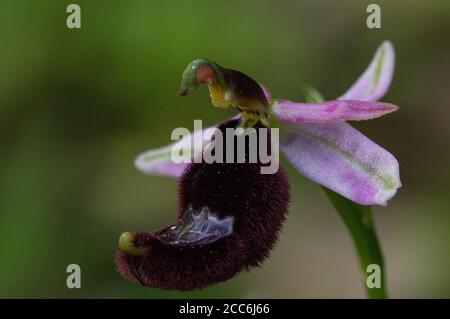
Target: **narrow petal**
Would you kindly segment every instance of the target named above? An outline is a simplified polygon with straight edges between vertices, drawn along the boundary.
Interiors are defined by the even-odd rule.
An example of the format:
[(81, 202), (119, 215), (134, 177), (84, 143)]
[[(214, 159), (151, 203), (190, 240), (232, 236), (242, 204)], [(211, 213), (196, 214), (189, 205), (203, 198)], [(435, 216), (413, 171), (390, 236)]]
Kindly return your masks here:
[(357, 203), (364, 205), (386, 205), (387, 201), (394, 196), (397, 190), (401, 185), (399, 177), (399, 165), (396, 159), (387, 151), (376, 144), (345, 122), (317, 124), (299, 124), (289, 127), (281, 139), (281, 148), (286, 157), (297, 170), (309, 179), (326, 187)]
[(390, 41), (384, 41), (377, 50), (373, 59), (365, 71), (344, 95), (343, 95), (338, 99), (345, 100), (350, 100), (348, 99), (356, 100), (375, 101), (381, 99), (385, 94), (389, 88), (393, 76), (395, 64), (395, 54), (393, 46)]
[(279, 121), (290, 124), (301, 123), (324, 123), (351, 120), (365, 120), (372, 119), (397, 110), (398, 106), (389, 103), (373, 102), (350, 100), (337, 100), (318, 103), (299, 103), (286, 100), (277, 100), (272, 105), (272, 110)]
[[(135, 167), (139, 170), (147, 174), (154, 175), (160, 175), (174, 177), (179, 177), (190, 162), (192, 162), (192, 159), (202, 153), (203, 146), (209, 142), (214, 131), (214, 126), (206, 129), (196, 131), (193, 133), (185, 136), (178, 141), (166, 146), (160, 148), (147, 151), (137, 157), (135, 161)], [(190, 152), (183, 153), (184, 157), (182, 163), (175, 163), (172, 159), (171, 153), (174, 146), (178, 149), (185, 147), (190, 147)]]

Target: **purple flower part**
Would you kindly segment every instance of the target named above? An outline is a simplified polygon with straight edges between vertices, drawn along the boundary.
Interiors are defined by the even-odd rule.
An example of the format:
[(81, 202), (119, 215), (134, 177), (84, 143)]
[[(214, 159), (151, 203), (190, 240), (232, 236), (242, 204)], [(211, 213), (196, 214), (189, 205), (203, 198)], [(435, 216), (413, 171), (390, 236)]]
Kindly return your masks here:
[(397, 106), (392, 104), (379, 102), (371, 102), (351, 100), (337, 100), (318, 103), (299, 103), (286, 100), (277, 100), (272, 105), (272, 109), (277, 119), (283, 123), (293, 124), (298, 123), (324, 123), (351, 120), (366, 120), (376, 118), (391, 112), (398, 110)]
[[(364, 120), (374, 118), (394, 111), (399, 108), (392, 104), (376, 102), (368, 103), (382, 97), (386, 92), (389, 86), (393, 75), (395, 58), (393, 46), (389, 41), (385, 41), (378, 49), (373, 60), (365, 72), (351, 88), (337, 101), (330, 101), (322, 103), (299, 103), (277, 100), (272, 103), (272, 111), (281, 123), (287, 125), (297, 123), (296, 128), (294, 124), (282, 140), (282, 149), (284, 153), (299, 171), (314, 181), (330, 188), (344, 196), (359, 203), (368, 205), (373, 203), (382, 205), (395, 194), (396, 190), (400, 186), (398, 164), (394, 157), (347, 124), (339, 122), (346, 120)], [(172, 161), (170, 155), (172, 147), (191, 140), (186, 136), (183, 140), (159, 149), (149, 151), (138, 157), (135, 163), (137, 168), (149, 174), (164, 175), (179, 177), (188, 164), (183, 163), (177, 164)], [(391, 187), (380, 188), (380, 178), (371, 173), (371, 164), (380, 162), (387, 164), (386, 174), (392, 177), (393, 183), (384, 183)], [(327, 172), (324, 168), (334, 169), (318, 164), (331, 159), (343, 164), (337, 168), (341, 168), (345, 165), (354, 170), (359, 174), (349, 174), (345, 180), (340, 173)], [(366, 157), (359, 158), (342, 146), (350, 146), (352, 150), (366, 150)], [(361, 192), (367, 196), (356, 195), (350, 189), (358, 187), (358, 180), (360, 185), (367, 185), (366, 189), (361, 186)], [(338, 143), (333, 146), (333, 136), (329, 136), (329, 132), (337, 130), (343, 134), (335, 137)], [(271, 100), (270, 93), (264, 85), (260, 84), (267, 99)], [(201, 147), (196, 147), (192, 153), (192, 157), (201, 152)], [(310, 163), (310, 159), (319, 158), (325, 156), (322, 160)], [(363, 169), (356, 169), (355, 163), (359, 163)], [(314, 130), (314, 134), (308, 134), (309, 130)], [(308, 125), (304, 123), (316, 123), (316, 125)], [(302, 159), (303, 163), (299, 163), (298, 159)], [(368, 178), (364, 183), (363, 177)], [(363, 140), (365, 144), (359, 145)], [(300, 149), (302, 153), (296, 154)], [(334, 122), (329, 124), (325, 122)]]
[(183, 172), (190, 163), (175, 163), (170, 160), (170, 158), (161, 158), (150, 162), (148, 166), (142, 167), (140, 163), (135, 165), (138, 169), (147, 174), (158, 176), (167, 176), (176, 178), (180, 177)]
[[(178, 204), (179, 208), (175, 223), (155, 232), (146, 232), (128, 233), (129, 242), (116, 252), (115, 262), (120, 273), (125, 277), (146, 286), (174, 290), (189, 290), (198, 289), (230, 279), (238, 273), (260, 265), (269, 255), (276, 242), (286, 217), (289, 199), (289, 185), (286, 177), (281, 168), (274, 174), (260, 174), (262, 163), (191, 163), (179, 179)], [(227, 128), (236, 128), (239, 120), (230, 120), (220, 125), (219, 129), (224, 133)], [(226, 157), (227, 148), (224, 144), (223, 151)]]
[(377, 50), (373, 59), (365, 71), (351, 87), (348, 91), (339, 98), (341, 100), (354, 100), (375, 101), (381, 99), (385, 94), (389, 88), (393, 77), (395, 62), (395, 52), (392, 43), (389, 41), (384, 41)]
[[(174, 177), (179, 177), (187, 166), (192, 162), (192, 159), (201, 154), (204, 145), (206, 145), (210, 141), (215, 128), (211, 127), (205, 129), (196, 131), (188, 135), (184, 136), (181, 140), (160, 148), (147, 151), (139, 155), (134, 162), (136, 168), (144, 173), (152, 175), (158, 175)], [(175, 163), (172, 159), (171, 153), (174, 147), (180, 150), (186, 147), (186, 148), (190, 148), (190, 152), (185, 152), (185, 157), (181, 163)]]
[(344, 122), (340, 123), (314, 124), (297, 124), (287, 130), (286, 134), (282, 137), (280, 142), (281, 150), (289, 161), (298, 171), (311, 180), (328, 188), (357, 203), (364, 205), (371, 205), (376, 204), (385, 206), (388, 200), (394, 196), (397, 190), (401, 185), (399, 177), (399, 164), (393, 155), (373, 142), (357, 130)]

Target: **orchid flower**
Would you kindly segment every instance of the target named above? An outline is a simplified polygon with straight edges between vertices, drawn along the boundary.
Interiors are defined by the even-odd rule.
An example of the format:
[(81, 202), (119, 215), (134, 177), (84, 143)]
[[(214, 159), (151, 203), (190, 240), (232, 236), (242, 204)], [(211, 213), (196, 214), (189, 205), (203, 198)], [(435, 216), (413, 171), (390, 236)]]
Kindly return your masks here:
[[(397, 110), (397, 106), (392, 104), (377, 102), (387, 92), (392, 79), (394, 68), (394, 50), (392, 44), (386, 40), (378, 49), (370, 65), (351, 88), (336, 100), (319, 103), (303, 103), (272, 99), (268, 90), (262, 85), (263, 91), (271, 106), (271, 113), (286, 133), (281, 138), (281, 149), (288, 160), (301, 174), (315, 182), (324, 186), (357, 203), (364, 205), (386, 205), (387, 201), (393, 197), (400, 186), (399, 165), (394, 156), (345, 122), (373, 119)], [(145, 174), (179, 177), (189, 163), (174, 164), (171, 158), (171, 149), (175, 147), (179, 148), (197, 139), (192, 136), (185, 136), (183, 139), (164, 147), (147, 151), (136, 158), (135, 166)], [(202, 132), (197, 131), (192, 134), (204, 135), (203, 144), (193, 145), (192, 157), (202, 152), (202, 147), (210, 141), (211, 129), (207, 128)], [(221, 90), (212, 88), (211, 94), (214, 105), (226, 104), (216, 92)], [(186, 83), (183, 90), (188, 91)], [(192, 84), (188, 90), (193, 90)]]
[[(192, 161), (212, 139), (212, 127), (201, 131), (196, 131), (180, 140), (165, 147), (145, 152), (136, 159), (135, 164), (138, 169), (148, 174), (179, 177), (179, 207), (176, 222), (156, 232), (123, 233), (120, 238), (116, 261), (119, 271), (127, 278), (146, 286), (179, 290), (189, 290), (201, 288), (230, 278), (244, 269), (260, 265), (274, 245), (286, 216), (289, 199), (289, 184), (281, 167), (275, 174), (265, 175), (259, 173), (261, 162), (240, 164), (214, 163), (196, 163)], [(386, 41), (378, 49), (370, 65), (352, 87), (338, 99), (324, 102), (316, 91), (313, 103), (303, 103), (282, 99), (272, 99), (266, 87), (241, 72), (225, 68), (207, 59), (197, 59), (189, 64), (183, 74), (179, 95), (186, 95), (194, 91), (197, 86), (204, 83), (208, 85), (213, 105), (222, 108), (234, 105), (240, 112), (239, 116), (227, 120), (217, 126), (219, 131), (240, 126), (247, 127), (279, 126), (282, 131), (280, 147), (283, 153), (290, 163), (304, 176), (356, 203), (363, 205), (385, 205), (401, 185), (399, 177), (399, 166), (395, 157), (345, 122), (374, 119), (398, 109), (396, 105), (377, 101), (386, 93), (392, 79), (394, 67), (394, 51), (391, 43)], [(193, 147), (185, 163), (173, 163), (171, 155), (173, 147), (180, 148), (186, 146)], [(190, 145), (198, 134), (204, 137), (198, 144)]]

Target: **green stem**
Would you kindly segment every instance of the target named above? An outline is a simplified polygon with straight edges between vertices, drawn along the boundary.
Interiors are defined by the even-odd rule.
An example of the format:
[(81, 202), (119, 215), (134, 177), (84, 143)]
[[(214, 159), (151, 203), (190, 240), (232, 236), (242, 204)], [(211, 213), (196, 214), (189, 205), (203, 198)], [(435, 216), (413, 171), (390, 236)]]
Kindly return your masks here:
[[(326, 195), (340, 215), (350, 233), (358, 255), (363, 276), (363, 284), (366, 289), (368, 297), (372, 299), (380, 299), (387, 298), (387, 294), (385, 286), (385, 274), (383, 258), (382, 254), (373, 223), (372, 216), (371, 207), (359, 205), (324, 187), (322, 187)], [(367, 284), (368, 277), (372, 275), (373, 270), (368, 271), (368, 265), (378, 265), (380, 272), (380, 288), (370, 288)], [(315, 89), (309, 86), (305, 86), (304, 91), (307, 102), (320, 102), (324, 101), (324, 97)]]
[[(385, 275), (383, 257), (372, 220), (371, 206), (363, 206), (355, 203), (324, 187), (322, 187), (325, 193), (342, 218), (350, 233), (358, 255), (363, 276), (364, 282), (368, 297), (372, 299), (378, 299), (387, 298), (385, 286)], [(373, 273), (367, 271), (367, 267), (372, 264), (379, 265), (381, 273), (380, 288), (369, 288), (367, 284), (367, 278)]]

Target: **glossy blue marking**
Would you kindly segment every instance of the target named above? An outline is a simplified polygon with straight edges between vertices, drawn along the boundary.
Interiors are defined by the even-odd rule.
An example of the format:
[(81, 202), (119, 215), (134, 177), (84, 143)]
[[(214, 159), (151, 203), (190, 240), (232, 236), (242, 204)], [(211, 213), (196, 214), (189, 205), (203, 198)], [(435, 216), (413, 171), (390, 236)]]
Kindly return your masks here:
[(190, 206), (183, 214), (181, 219), (178, 223), (159, 235), (160, 240), (166, 243), (176, 245), (203, 245), (211, 243), (223, 237), (231, 234), (233, 230), (233, 217), (228, 217), (221, 219), (206, 207), (202, 208), (199, 212), (194, 211)]

